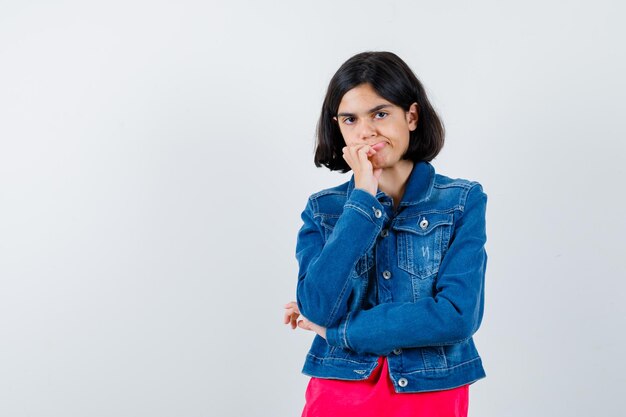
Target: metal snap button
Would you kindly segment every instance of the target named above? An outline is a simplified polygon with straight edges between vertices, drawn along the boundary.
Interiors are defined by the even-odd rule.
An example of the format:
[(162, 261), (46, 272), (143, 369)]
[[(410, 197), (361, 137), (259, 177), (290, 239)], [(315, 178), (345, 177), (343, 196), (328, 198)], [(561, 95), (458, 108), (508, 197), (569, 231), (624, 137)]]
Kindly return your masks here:
[(398, 355), (403, 352), (402, 351), (402, 349), (401, 348), (397, 348), (393, 350), (394, 355), (395, 354)]
[(383, 238), (388, 236), (389, 232), (388, 229), (383, 229), (381, 233), (381, 235)]
[(419, 222), (420, 226), (422, 229), (426, 229), (428, 227), (429, 223), (427, 219), (425, 218), (424, 218)]
[(406, 387), (408, 384), (408, 380), (405, 378), (400, 378), (398, 381), (398, 385), (401, 387)]
[(391, 277), (391, 272), (387, 270), (385, 270), (382, 275), (383, 275), (384, 280), (385, 279), (390, 279)]
[(374, 214), (376, 218), (380, 218), (382, 215), (382, 211), (379, 209), (375, 209), (374, 212)]

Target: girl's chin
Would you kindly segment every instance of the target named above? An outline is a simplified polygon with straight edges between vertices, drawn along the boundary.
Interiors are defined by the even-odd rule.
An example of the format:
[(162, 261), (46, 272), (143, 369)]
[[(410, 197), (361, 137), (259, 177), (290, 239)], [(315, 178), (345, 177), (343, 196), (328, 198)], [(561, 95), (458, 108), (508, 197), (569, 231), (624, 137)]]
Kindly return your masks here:
[(375, 155), (370, 160), (374, 169), (381, 168), (386, 168), (387, 166), (385, 159), (381, 157), (380, 159), (378, 156), (379, 155)]
[(374, 170), (375, 169), (385, 169), (393, 167), (398, 164), (401, 164), (401, 161), (390, 161), (386, 159), (382, 158), (380, 159), (372, 158), (371, 161)]

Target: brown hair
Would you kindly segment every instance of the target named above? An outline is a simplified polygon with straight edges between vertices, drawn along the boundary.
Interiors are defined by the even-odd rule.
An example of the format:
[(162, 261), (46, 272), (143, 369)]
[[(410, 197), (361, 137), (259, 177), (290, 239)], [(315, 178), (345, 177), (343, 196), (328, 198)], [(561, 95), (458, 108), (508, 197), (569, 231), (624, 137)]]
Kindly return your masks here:
[(390, 52), (362, 52), (352, 57), (342, 64), (331, 80), (328, 87), (317, 126), (317, 140), (314, 161), (317, 167), (325, 166), (332, 170), (337, 170), (343, 173), (350, 171), (350, 167), (342, 157), (342, 149), (345, 143), (338, 126), (333, 119), (337, 114), (340, 102), (346, 92), (362, 84), (369, 84), (382, 97), (392, 103), (408, 111), (412, 103), (417, 103), (419, 116), (417, 128), (411, 132), (409, 146), (402, 158), (416, 161), (432, 161), (443, 148), (445, 132), (443, 124), (427, 98), (424, 87), (406, 63), (396, 55)]

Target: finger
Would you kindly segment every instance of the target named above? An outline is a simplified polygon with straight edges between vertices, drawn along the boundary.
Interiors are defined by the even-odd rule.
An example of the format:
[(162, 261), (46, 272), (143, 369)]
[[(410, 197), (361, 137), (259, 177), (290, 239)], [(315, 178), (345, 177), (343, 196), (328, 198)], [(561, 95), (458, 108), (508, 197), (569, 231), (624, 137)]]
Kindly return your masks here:
[(285, 316), (299, 315), (300, 313), (297, 307), (289, 307), (291, 308), (286, 308), (285, 313), (284, 311)]
[(286, 310), (284, 314), (284, 323), (288, 323), (293, 316), (298, 317), (300, 314), (298, 310), (293, 308), (290, 308)]
[(354, 145), (351, 147), (354, 151), (356, 156), (359, 152), (365, 152), (369, 154), (376, 151), (372, 146), (364, 143)]
[(295, 301), (290, 303), (292, 306), (295, 312), (297, 312), (299, 315), (300, 313), (297, 303)]
[[(362, 149), (358, 153), (358, 159), (361, 164), (365, 166), (369, 166), (367, 165), (371, 163), (370, 162), (368, 158), (368, 153), (367, 151)], [(371, 149), (371, 147), (367, 146)]]
[(366, 154), (373, 150), (373, 149), (370, 145), (364, 144), (355, 149), (357, 154), (357, 155), (362, 154)]
[(284, 308), (297, 308), (297, 303), (293, 301), (291, 302), (290, 302), (284, 305)]
[(342, 148), (342, 156), (350, 168), (354, 170), (354, 165), (352, 156), (350, 152), (350, 150), (347, 146)]
[(359, 162), (362, 163), (366, 160), (367, 160), (373, 150), (371, 146), (367, 145), (363, 145), (355, 149), (355, 154)]
[(351, 166), (354, 170), (359, 167), (362, 163), (359, 156), (358, 151), (364, 146), (362, 145), (354, 145), (356, 146), (349, 147), (348, 150), (348, 154), (349, 154), (352, 165)]

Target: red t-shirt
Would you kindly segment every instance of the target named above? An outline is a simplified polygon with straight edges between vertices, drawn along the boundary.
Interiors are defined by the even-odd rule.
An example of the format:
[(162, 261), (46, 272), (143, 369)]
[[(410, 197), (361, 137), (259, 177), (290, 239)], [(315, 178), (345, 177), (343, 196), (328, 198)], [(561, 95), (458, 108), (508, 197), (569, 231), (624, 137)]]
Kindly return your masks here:
[(302, 413), (302, 417), (451, 417), (467, 417), (468, 409), (469, 384), (447, 390), (429, 392), (407, 393), (396, 393), (389, 375), (386, 357), (381, 356), (378, 360), (378, 365), (367, 380), (351, 381), (311, 377), (305, 395), (306, 403)]

